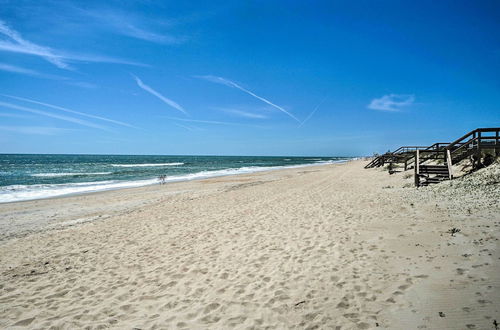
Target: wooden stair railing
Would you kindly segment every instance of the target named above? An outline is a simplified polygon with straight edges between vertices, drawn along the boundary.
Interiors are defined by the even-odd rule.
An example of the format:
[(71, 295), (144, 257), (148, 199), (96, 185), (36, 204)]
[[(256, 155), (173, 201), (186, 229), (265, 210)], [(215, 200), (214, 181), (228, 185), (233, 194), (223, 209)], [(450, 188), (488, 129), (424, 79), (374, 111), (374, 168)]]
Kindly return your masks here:
[[(450, 143), (439, 142), (428, 147), (416, 146), (403, 146), (392, 152), (388, 152), (373, 159), (365, 168), (377, 167), (382, 166), (386, 163), (404, 163), (406, 171), (413, 161), (413, 167), (415, 171), (415, 183), (417, 186), (430, 184), (453, 178), (453, 165), (472, 155), (473, 169), (477, 169), (480, 162), (481, 154), (483, 150), (493, 150), (495, 156), (500, 156), (500, 127), (493, 128), (479, 128), (469, 132), (458, 139)], [(437, 164), (429, 165), (425, 163), (430, 161), (442, 161), (442, 164)]]
[(479, 128), (469, 132), (460, 138), (449, 144), (446, 148), (450, 153), (452, 166), (453, 165), (470, 156), (476, 156), (473, 160), (473, 168), (477, 168), (477, 163), (483, 149), (493, 149), (495, 156), (498, 156), (500, 151), (500, 127), (495, 128)]
[[(440, 182), (446, 180), (452, 179), (452, 171), (451, 164), (448, 157), (448, 153), (442, 150), (438, 151), (434, 151), (434, 153), (431, 157), (427, 157), (423, 158), (421, 155), (426, 152), (423, 152), (418, 149), (415, 153), (415, 185), (418, 187)], [(429, 160), (436, 160), (440, 159), (444, 160), (444, 164), (438, 164), (428, 165), (423, 163)]]
[[(431, 183), (437, 183), (449, 179), (453, 179), (453, 165), (470, 156), (473, 156), (473, 169), (476, 169), (481, 156), (481, 152), (485, 149), (492, 149), (497, 157), (500, 151), (500, 127), (496, 128), (479, 128), (468, 133), (451, 143), (445, 145), (435, 144), (424, 150), (417, 150), (415, 156), (416, 159), (415, 164), (415, 182), (416, 186), (427, 185)], [(445, 165), (422, 165), (428, 160), (443, 160)]]
[(404, 163), (406, 158), (409, 156), (413, 157), (414, 151), (418, 149), (424, 149), (428, 147), (422, 146), (402, 146), (392, 152), (388, 152), (384, 154), (380, 155), (376, 157), (369, 163), (364, 167), (367, 168), (379, 167), (385, 165), (385, 163)]

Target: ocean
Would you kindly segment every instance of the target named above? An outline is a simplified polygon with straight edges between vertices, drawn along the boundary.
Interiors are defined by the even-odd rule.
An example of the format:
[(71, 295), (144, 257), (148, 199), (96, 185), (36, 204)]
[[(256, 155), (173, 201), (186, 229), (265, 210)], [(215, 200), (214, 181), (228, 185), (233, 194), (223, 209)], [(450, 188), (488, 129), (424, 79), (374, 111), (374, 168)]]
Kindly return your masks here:
[(46, 198), (73, 194), (142, 186), (159, 183), (159, 175), (166, 175), (166, 182), (186, 181), (190, 180), (284, 168), (291, 168), (314, 164), (325, 164), (346, 161), (349, 157), (275, 157), (253, 156), (181, 156), (107, 155), (62, 155), (40, 154), (0, 154), (0, 203)]

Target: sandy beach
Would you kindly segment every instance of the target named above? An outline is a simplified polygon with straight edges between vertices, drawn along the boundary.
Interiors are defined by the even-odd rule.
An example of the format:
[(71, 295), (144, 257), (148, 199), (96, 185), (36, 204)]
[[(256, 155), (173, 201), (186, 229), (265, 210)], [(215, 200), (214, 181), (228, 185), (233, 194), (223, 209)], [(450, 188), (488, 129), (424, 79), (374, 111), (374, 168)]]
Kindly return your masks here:
[(365, 159), (341, 164), (307, 167), (216, 178), (0, 205), (0, 328), (67, 329), (230, 329), (495, 329), (494, 322), (500, 322), (500, 184), (496, 183), (490, 167), (467, 177), (433, 186), (415, 189), (409, 172), (390, 175), (381, 169), (364, 169)]

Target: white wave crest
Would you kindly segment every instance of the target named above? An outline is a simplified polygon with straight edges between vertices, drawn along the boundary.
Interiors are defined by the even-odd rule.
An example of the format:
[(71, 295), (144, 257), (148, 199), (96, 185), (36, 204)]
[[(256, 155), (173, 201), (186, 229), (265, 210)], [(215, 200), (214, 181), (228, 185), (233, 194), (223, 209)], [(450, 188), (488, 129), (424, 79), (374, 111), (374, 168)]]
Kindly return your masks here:
[[(0, 203), (12, 202), (48, 198), (57, 197), (67, 195), (102, 191), (145, 186), (159, 183), (158, 179), (145, 179), (147, 180), (124, 181), (104, 181), (75, 183), (57, 184), (16, 185), (0, 187)], [(346, 162), (347, 160), (333, 160), (321, 162), (286, 166), (280, 166), (264, 167), (254, 166), (208, 171), (202, 171), (194, 173), (170, 176), (166, 177), (166, 182), (192, 181), (192, 180), (240, 174), (245, 174), (266, 171), (281, 169), (287, 169)]]
[(116, 167), (148, 167), (167, 166), (177, 166), (184, 165), (184, 163), (180, 162), (175, 162), (171, 163), (160, 163), (140, 164), (111, 164), (111, 166)]
[(65, 172), (61, 173), (41, 173), (33, 174), (30, 176), (37, 177), (55, 177), (74, 176), (83, 176), (102, 175), (107, 175), (113, 173), (111, 172), (86, 172), (88, 173), (80, 172), (71, 172), (63, 173)]

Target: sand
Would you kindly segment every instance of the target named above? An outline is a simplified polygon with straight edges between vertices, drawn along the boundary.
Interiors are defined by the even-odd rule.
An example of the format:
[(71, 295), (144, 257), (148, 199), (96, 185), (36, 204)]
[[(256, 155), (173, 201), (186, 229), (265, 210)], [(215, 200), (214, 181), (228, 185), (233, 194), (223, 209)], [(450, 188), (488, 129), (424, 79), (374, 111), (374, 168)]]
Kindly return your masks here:
[[(343, 164), (291, 169), (51, 199), (0, 205), (0, 328), (69, 329), (81, 328), (152, 329), (469, 329), (494, 329), (494, 320), (500, 322), (500, 252), (500, 184), (473, 179), (486, 176), (483, 170), (465, 179), (419, 189), (412, 187), (413, 179), (404, 173), (389, 175), (380, 169), (362, 169), (368, 161), (358, 160)], [(461, 229), (452, 235), (449, 231), (453, 228)]]

